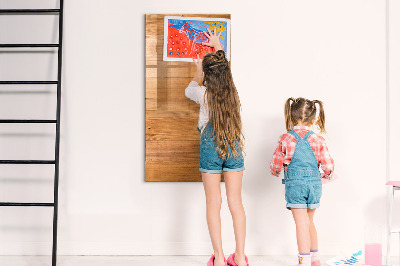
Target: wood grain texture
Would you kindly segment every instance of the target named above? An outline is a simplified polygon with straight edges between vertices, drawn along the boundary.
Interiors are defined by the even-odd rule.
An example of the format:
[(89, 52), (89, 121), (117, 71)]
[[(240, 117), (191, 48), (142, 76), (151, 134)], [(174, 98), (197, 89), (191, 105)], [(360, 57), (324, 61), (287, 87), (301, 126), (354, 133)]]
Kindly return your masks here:
[(146, 161), (181, 162), (190, 161), (194, 161), (199, 160), (200, 146), (198, 140), (191, 141), (175, 140), (172, 141), (168, 140), (163, 140), (159, 141), (156, 140), (152, 141), (148, 141), (146, 144)]
[(146, 14), (145, 19), (145, 77), (146, 83), (145, 87), (146, 145), (145, 180), (153, 182), (177, 181), (186, 182), (201, 181), (201, 174), (199, 170), (199, 152), (200, 138), (197, 128), (199, 105), (185, 97), (184, 91), (191, 80), (196, 71), (194, 64), (183, 62), (163, 62), (164, 18), (166, 16), (230, 18), (230, 14), (189, 14), (185, 15), (167, 14)]
[(199, 141), (199, 134), (197, 130), (197, 118), (189, 118), (184, 120), (173, 118), (168, 119), (147, 119), (146, 124), (146, 141), (149, 141), (150, 144), (152, 140), (153, 141), (172, 141), (176, 140), (185, 141), (189, 140), (194, 141)]
[(198, 162), (190, 161), (184, 164), (181, 162), (172, 162), (146, 161), (145, 166), (146, 177), (146, 181), (155, 182), (175, 181), (184, 182), (201, 181), (201, 174), (198, 169), (199, 165)]

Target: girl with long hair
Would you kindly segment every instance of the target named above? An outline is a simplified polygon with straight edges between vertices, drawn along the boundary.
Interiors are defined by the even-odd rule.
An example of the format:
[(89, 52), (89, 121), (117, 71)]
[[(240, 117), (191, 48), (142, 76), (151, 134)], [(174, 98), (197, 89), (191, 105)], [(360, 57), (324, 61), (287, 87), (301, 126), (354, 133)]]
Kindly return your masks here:
[[(221, 33), (209, 30), (205, 35), (209, 38), (209, 42), (203, 44), (214, 48), (215, 52), (207, 54), (200, 60), (195, 61), (197, 72), (185, 91), (186, 96), (200, 105), (198, 129), (201, 134), (200, 155), (200, 166), (206, 199), (206, 215), (209, 232), (214, 252), (207, 264), (209, 266), (220, 266), (229, 265), (248, 266), (248, 260), (244, 253), (246, 230), (246, 219), (241, 197), (242, 181), (244, 166), (244, 159), (242, 154), (243, 144), (243, 139), (239, 97), (233, 81), (231, 71), (226, 57), (219, 40)], [(220, 208), (222, 203), (220, 184), (222, 172), (224, 176), (228, 205), (232, 216), (236, 243), (236, 251), (225, 260), (222, 246)]]

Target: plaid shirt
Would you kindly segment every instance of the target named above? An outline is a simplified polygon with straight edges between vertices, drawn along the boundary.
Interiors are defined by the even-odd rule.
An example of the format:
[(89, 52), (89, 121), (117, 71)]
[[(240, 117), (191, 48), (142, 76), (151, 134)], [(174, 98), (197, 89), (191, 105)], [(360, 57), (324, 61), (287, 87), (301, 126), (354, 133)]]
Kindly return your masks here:
[[(278, 142), (278, 146), (275, 151), (272, 159), (270, 165), (271, 174), (275, 176), (279, 176), (283, 165), (285, 172), (290, 162), (295, 150), (296, 144), (296, 139), (291, 133), (286, 133), (281, 135)], [(322, 178), (330, 179), (332, 176), (334, 168), (334, 162), (329, 153), (325, 141), (323, 137), (316, 134), (311, 134), (308, 139), (310, 145), (316, 157), (318, 164), (322, 171)], [(304, 136), (310, 129), (309, 127), (301, 126), (296, 126), (292, 129), (301, 137), (305, 137)]]

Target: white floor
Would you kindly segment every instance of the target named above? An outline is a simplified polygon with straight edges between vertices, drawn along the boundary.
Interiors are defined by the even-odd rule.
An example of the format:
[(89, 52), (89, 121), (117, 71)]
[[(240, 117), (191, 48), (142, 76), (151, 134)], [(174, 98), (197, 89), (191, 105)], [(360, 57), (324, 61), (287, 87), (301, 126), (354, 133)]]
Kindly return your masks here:
[[(137, 266), (206, 266), (206, 262), (210, 258), (206, 256), (59, 256), (57, 265), (60, 266)], [(0, 256), (0, 266), (51, 266), (51, 257), (47, 256)], [(296, 264), (296, 256), (250, 256), (249, 261), (251, 266), (288, 266)], [(393, 258), (391, 265), (397, 265), (398, 258)], [(323, 261), (331, 257), (323, 257), (322, 260)], [(323, 266), (328, 264), (322, 263)]]
[[(206, 256), (59, 256), (57, 265), (62, 266), (129, 266), (206, 266), (206, 262), (210, 258)], [(44, 266), (51, 265), (51, 258), (47, 256), (0, 256), (0, 266)], [(270, 256), (250, 256), (249, 261), (251, 266), (283, 266), (294, 265), (296, 262), (296, 257)]]

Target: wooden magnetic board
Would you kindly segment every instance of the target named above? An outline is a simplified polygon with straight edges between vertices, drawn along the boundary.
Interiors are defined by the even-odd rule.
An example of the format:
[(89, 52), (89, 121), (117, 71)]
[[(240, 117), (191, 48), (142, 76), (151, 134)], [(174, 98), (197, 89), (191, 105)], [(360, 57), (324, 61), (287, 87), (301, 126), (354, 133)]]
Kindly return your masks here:
[(230, 19), (230, 14), (193, 14), (189, 15), (163, 14), (146, 14), (145, 19), (145, 127), (146, 132), (145, 145), (145, 181), (201, 181), (201, 175), (199, 171), (200, 137), (197, 127), (199, 111), (199, 105), (187, 98), (184, 91), (196, 72), (196, 68), (193, 63), (181, 62), (163, 62), (164, 16), (205, 17), (226, 18)]

